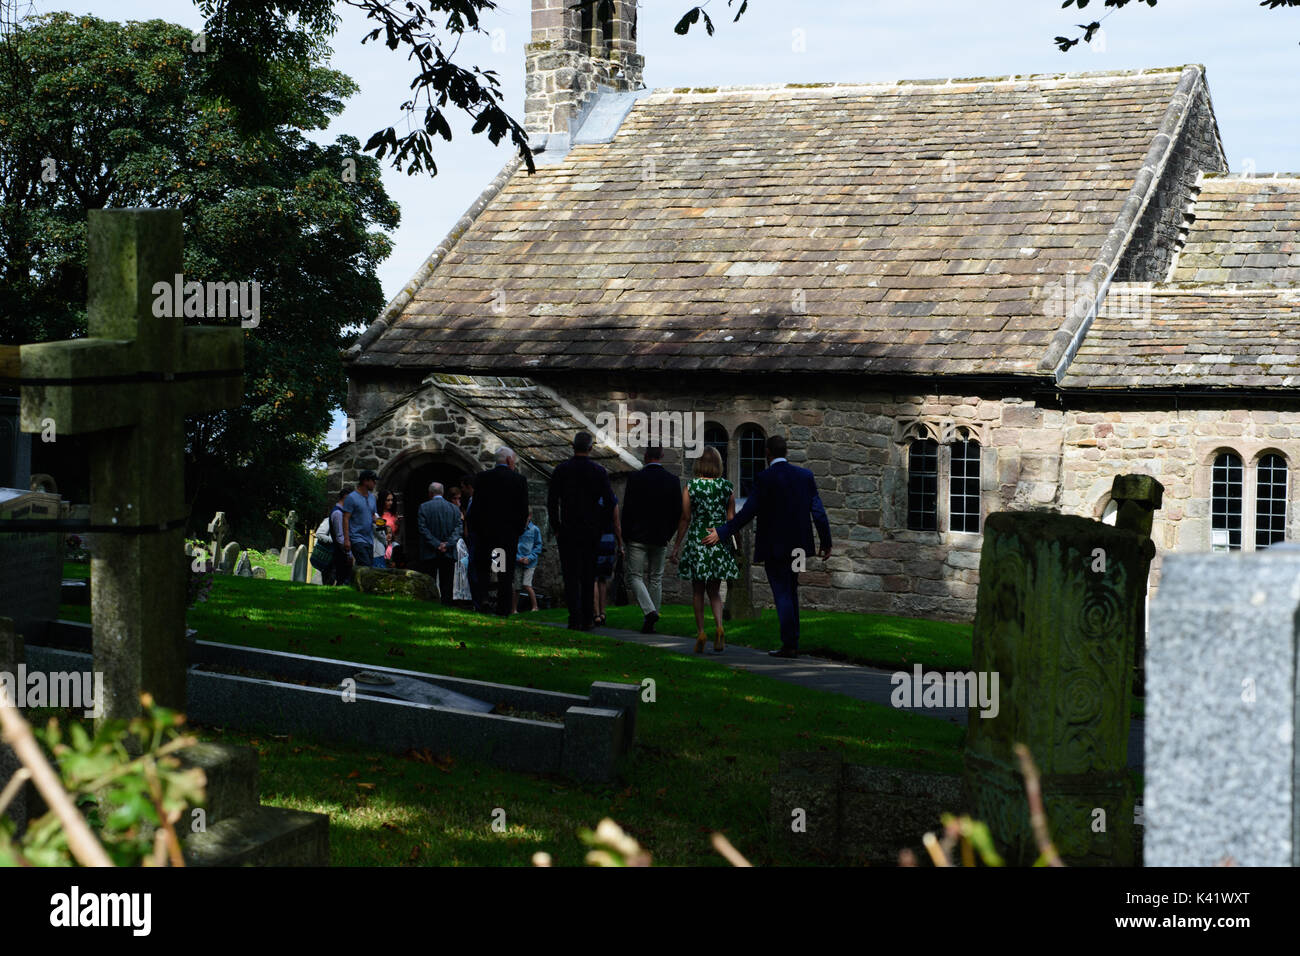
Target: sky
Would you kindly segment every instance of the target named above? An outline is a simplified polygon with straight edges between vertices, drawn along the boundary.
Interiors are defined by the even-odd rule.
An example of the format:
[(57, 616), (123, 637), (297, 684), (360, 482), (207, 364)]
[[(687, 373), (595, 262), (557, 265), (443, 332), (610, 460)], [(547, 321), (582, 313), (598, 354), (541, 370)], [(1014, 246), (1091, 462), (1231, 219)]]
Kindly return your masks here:
[[(673, 33), (673, 24), (697, 0), (643, 0), (639, 9), (638, 40), (648, 87), (713, 86), (814, 82), (868, 82), (945, 77), (1112, 70), (1204, 64), (1226, 154), (1234, 171), (1300, 171), (1300, 8), (1268, 10), (1253, 0), (1163, 0), (1154, 9), (1139, 1), (1113, 13), (1095, 0), (1084, 10), (1062, 10), (1059, 0), (754, 0), (738, 23), (724, 0), (708, 0), (706, 7), (718, 30), (711, 38), (699, 25), (685, 38)], [(394, 252), (378, 271), (387, 299), (396, 294), (511, 155), (507, 142), (496, 148), (483, 136), (470, 136), (468, 123), (456, 123), (453, 142), (437, 145), (438, 176), (410, 175), (385, 167), (384, 186), (403, 211), (401, 225), (393, 232)], [(320, 139), (351, 133), (364, 143), (372, 132), (391, 125), (404, 132), (407, 124), (400, 110), (414, 72), (404, 55), (377, 43), (361, 44), (368, 25), (361, 12), (339, 5), (341, 20), (330, 65), (354, 78), (361, 90)], [(456, 60), (498, 72), (509, 112), (522, 121), (524, 48), (529, 39), (531, 0), (498, 0), (498, 8), (485, 15), (486, 36), (465, 39)], [(203, 18), (189, 0), (35, 0), (36, 11), (68, 10), (120, 21), (160, 18), (200, 30)], [(1078, 36), (1078, 24), (1106, 16), (1093, 43), (1062, 54), (1051, 41), (1056, 35)], [(338, 444), (342, 433), (331, 432), (330, 445)]]

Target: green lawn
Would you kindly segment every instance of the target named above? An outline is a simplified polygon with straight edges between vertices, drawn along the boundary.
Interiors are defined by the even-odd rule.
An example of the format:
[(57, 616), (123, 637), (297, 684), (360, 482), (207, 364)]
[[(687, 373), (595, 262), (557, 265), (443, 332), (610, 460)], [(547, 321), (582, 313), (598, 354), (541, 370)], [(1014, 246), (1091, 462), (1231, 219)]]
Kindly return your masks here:
[[(585, 851), (575, 833), (611, 815), (666, 865), (723, 864), (709, 846), (708, 833), (720, 829), (755, 863), (784, 863), (769, 847), (767, 829), (768, 789), (780, 752), (831, 749), (858, 763), (959, 772), (962, 730), (952, 724), (732, 670), (716, 661), (543, 625), (544, 614), (517, 616), (507, 621), (402, 598), (363, 595), (353, 590), (219, 576), (208, 601), (191, 609), (188, 622), (205, 639), (584, 694), (592, 681), (655, 682), (656, 702), (640, 704), (637, 754), (613, 785), (583, 785), (564, 778), (514, 773), (440, 754), (405, 755), (378, 754), (301, 739), (200, 728), (202, 736), (251, 744), (260, 754), (264, 802), (330, 814), (332, 855), (335, 865), (526, 865), (538, 849), (551, 853), (557, 865), (580, 864)], [(865, 615), (843, 615), (846, 634), (863, 627), (880, 641), (892, 631), (889, 621), (872, 630)], [(818, 615), (822, 631), (833, 634), (835, 615)], [(505, 812), (505, 833), (492, 829), (497, 808)], [(65, 616), (85, 619), (86, 608), (64, 608)]]
[[(266, 569), (269, 580), (292, 581), (292, 565), (281, 564), (278, 551), (261, 552), (250, 549), (247, 552), (250, 563), (253, 567), (262, 567)], [(314, 569), (309, 569), (314, 573)]]
[[(972, 634), (970, 625), (882, 615), (831, 612), (805, 611), (801, 614), (800, 648), (801, 652), (860, 664), (905, 670), (917, 663), (928, 669), (969, 669), (972, 665)], [(778, 622), (774, 609), (765, 609), (758, 620), (725, 622), (728, 642), (768, 650), (780, 647)], [(660, 633), (693, 637), (697, 634), (692, 608), (685, 605), (666, 605), (655, 630)], [(639, 608), (634, 605), (608, 608), (607, 626), (639, 631), (644, 617)], [(567, 610), (562, 608), (536, 612), (535, 616), (548, 621), (567, 621)], [(706, 610), (706, 626), (710, 643), (713, 635), (711, 614)]]
[[(565, 779), (506, 772), (478, 763), (375, 754), (271, 736), (217, 734), (254, 743), (262, 756), (264, 798), (267, 802), (331, 814), (333, 858), (337, 864), (527, 864), (535, 850), (551, 852), (557, 864), (578, 864), (585, 851), (574, 834), (609, 814), (651, 850), (659, 864), (721, 863), (708, 845), (708, 832), (719, 829), (756, 862), (776, 862), (767, 845), (768, 783), (783, 750), (838, 750), (850, 761), (921, 769), (959, 771), (962, 730), (947, 723), (731, 670), (713, 661), (550, 627), (519, 617), (506, 621), (397, 598), (362, 595), (355, 591), (220, 577), (208, 601), (192, 610), (188, 623), (207, 639), (572, 692), (585, 692), (593, 680), (655, 681), (656, 702), (640, 705), (638, 752), (616, 785), (581, 785)], [(492, 830), (495, 809), (505, 810), (506, 833)]]

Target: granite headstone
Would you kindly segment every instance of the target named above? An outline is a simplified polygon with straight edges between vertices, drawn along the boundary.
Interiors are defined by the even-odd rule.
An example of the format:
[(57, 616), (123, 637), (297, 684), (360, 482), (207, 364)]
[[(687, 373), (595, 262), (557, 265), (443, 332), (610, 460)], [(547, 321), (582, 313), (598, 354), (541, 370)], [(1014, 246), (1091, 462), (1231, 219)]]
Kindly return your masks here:
[(227, 543), (219, 554), (217, 562), (217, 571), (228, 574), (233, 571), (241, 551), (241, 547), (237, 541), (232, 541)]
[(1159, 591), (1152, 603), (1146, 662), (1144, 838), (1144, 863), (1149, 866), (1211, 866), (1229, 861), (1242, 866), (1300, 866), (1300, 809), (1295, 756), (1297, 721), (1297, 614), (1300, 610), (1300, 551), (1279, 548), (1247, 554), (1174, 554), (1165, 558)]

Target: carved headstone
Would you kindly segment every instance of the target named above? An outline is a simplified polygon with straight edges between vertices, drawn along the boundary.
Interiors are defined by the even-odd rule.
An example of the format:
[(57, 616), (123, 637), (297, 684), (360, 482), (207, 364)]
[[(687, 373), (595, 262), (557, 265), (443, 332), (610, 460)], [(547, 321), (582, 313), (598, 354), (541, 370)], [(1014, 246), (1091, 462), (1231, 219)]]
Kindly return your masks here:
[(253, 576), (251, 563), (246, 550), (240, 554), (233, 573), (238, 576), (251, 578)]
[(253, 566), (251, 576), (255, 579), (260, 579), (264, 580), (268, 578), (266, 568), (261, 566)]
[(293, 566), (292, 573), (292, 582), (307, 583), (307, 575), (309, 566), (307, 552), (305, 546), (298, 546), (294, 554), (292, 561)]
[[(981, 717), (979, 708), (970, 711), (965, 758), (965, 779), (975, 817), (989, 824), (996, 845), (1012, 864), (1031, 865), (1038, 855), (1014, 744), (1025, 743), (1039, 768), (1051, 837), (1067, 864), (1132, 866), (1134, 795), (1127, 767), (1132, 658), (1154, 547), (1149, 537), (1127, 527), (1112, 527), (1086, 518), (1044, 513), (1000, 513), (989, 516), (985, 526), (974, 636), (975, 672), (998, 675), (997, 716)], [(1147, 501), (1159, 501), (1159, 484), (1152, 481)]]
[(1300, 611), (1300, 552), (1282, 547), (1248, 554), (1168, 555), (1163, 566), (1159, 593), (1153, 601), (1146, 667), (1144, 802), (1144, 863), (1149, 866), (1211, 866), (1230, 860), (1239, 866), (1300, 866), (1300, 779), (1296, 777), (1297, 685), (1297, 615)]

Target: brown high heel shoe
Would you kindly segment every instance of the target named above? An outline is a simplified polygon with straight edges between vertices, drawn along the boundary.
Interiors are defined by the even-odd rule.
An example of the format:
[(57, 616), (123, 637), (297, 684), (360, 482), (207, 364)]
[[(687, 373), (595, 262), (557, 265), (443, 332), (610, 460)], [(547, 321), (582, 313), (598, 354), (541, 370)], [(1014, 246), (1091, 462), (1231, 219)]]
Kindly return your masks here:
[(717, 627), (714, 642), (714, 653), (722, 653), (725, 649), (725, 633), (723, 627)]
[(704, 631), (700, 629), (694, 647), (694, 654), (703, 654), (705, 649), (706, 635)]

